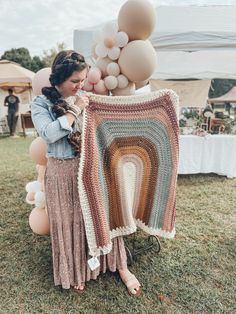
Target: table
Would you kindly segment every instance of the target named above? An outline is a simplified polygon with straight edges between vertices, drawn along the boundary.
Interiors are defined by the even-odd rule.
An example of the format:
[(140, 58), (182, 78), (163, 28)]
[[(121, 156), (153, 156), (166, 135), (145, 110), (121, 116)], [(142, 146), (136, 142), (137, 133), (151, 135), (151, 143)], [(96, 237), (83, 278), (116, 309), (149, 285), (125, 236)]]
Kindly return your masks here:
[(180, 135), (180, 156), (178, 174), (212, 173), (211, 172), (221, 175), (225, 175), (229, 178), (236, 178), (236, 135), (228, 135), (220, 134), (218, 135), (208, 135), (204, 137), (193, 135)]

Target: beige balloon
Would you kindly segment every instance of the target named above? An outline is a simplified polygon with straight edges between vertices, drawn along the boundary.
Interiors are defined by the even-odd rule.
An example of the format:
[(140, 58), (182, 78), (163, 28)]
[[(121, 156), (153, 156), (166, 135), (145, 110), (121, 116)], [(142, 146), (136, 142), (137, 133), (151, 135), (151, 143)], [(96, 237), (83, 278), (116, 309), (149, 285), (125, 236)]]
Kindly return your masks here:
[(29, 150), (30, 156), (37, 164), (41, 165), (45, 165), (47, 164), (47, 160), (46, 156), (47, 152), (47, 143), (40, 137), (38, 137), (32, 141)]
[(129, 82), (129, 84), (124, 88), (117, 88), (111, 91), (112, 95), (115, 96), (125, 96), (134, 95), (135, 93), (135, 84), (133, 82)]
[(129, 80), (133, 82), (138, 81), (142, 81), (146, 80), (150, 78), (155, 69), (156, 65), (156, 53), (153, 47), (149, 41), (137, 40), (129, 43), (122, 49), (118, 63), (121, 69), (121, 73), (125, 75)]
[(31, 212), (29, 218), (29, 225), (33, 232), (39, 235), (49, 235), (50, 233), (49, 221), (47, 213), (45, 210), (45, 209), (34, 208)]
[(154, 30), (156, 21), (156, 14), (155, 9), (149, 1), (145, 0), (127, 0), (121, 8), (119, 12), (118, 19), (119, 30), (126, 32), (128, 36), (130, 41), (140, 39), (144, 40), (148, 38)]
[(147, 80), (141, 81), (139, 81), (135, 82), (136, 90), (137, 90), (147, 85), (149, 81), (148, 78)]

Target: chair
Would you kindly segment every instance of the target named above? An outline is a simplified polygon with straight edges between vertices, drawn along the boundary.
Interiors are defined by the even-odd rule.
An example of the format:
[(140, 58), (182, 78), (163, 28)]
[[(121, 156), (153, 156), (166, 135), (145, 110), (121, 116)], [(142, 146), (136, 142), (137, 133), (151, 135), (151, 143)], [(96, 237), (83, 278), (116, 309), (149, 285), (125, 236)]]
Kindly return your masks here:
[(26, 137), (26, 130), (27, 128), (34, 129), (34, 126), (31, 118), (31, 114), (32, 113), (28, 112), (24, 114), (21, 114), (21, 121), (23, 132), (24, 137)]

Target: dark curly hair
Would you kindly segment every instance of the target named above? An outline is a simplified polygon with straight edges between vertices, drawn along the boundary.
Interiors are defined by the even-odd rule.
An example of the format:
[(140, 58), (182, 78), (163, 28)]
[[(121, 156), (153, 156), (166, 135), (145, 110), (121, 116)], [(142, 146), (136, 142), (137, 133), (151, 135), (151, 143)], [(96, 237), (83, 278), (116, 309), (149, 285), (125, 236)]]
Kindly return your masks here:
[[(69, 105), (58, 91), (55, 86), (57, 86), (61, 84), (65, 81), (76, 71), (81, 71), (88, 67), (83, 56), (80, 54), (72, 50), (66, 50), (58, 53), (53, 62), (51, 69), (51, 74), (49, 78), (51, 85), (50, 87), (42, 87), (42, 94), (46, 96), (50, 101), (54, 105), (52, 109), (57, 118), (65, 114), (69, 109)], [(72, 134), (68, 139), (70, 143), (74, 148), (76, 154), (78, 155), (80, 152), (81, 134), (77, 131)]]

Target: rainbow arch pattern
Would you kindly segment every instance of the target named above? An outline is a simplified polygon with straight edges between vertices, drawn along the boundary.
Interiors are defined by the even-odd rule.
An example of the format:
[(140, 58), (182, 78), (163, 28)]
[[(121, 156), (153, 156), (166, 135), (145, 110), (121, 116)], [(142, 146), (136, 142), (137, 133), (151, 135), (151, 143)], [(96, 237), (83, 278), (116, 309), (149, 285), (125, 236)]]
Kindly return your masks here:
[[(177, 113), (178, 111), (178, 96), (171, 90), (161, 90), (145, 95), (114, 97), (91, 95), (89, 105), (84, 112), (83, 125), (82, 148), (78, 180), (80, 199), (84, 219), (89, 251), (92, 256), (109, 253), (112, 247), (111, 239), (117, 236), (127, 235), (135, 232), (137, 226), (150, 234), (173, 239), (175, 232), (176, 188), (179, 149), (179, 134)], [(127, 192), (124, 187), (125, 186), (124, 165), (129, 162), (135, 170), (132, 210), (128, 209), (127, 202)]]

